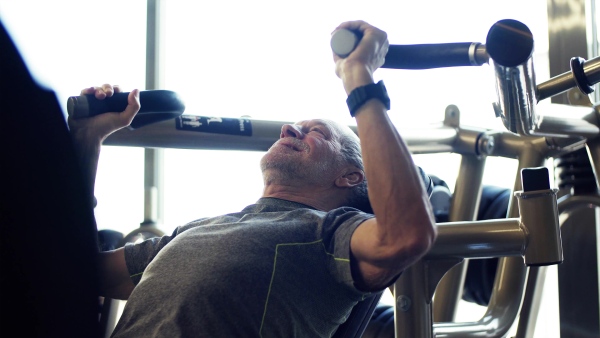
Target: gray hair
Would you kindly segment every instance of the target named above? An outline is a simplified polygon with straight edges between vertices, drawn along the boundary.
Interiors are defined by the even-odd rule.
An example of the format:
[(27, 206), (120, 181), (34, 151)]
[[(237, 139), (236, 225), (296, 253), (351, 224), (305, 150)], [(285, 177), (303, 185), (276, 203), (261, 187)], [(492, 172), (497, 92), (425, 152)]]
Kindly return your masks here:
[[(339, 140), (341, 148), (341, 152), (343, 159), (345, 162), (358, 168), (364, 172), (364, 166), (362, 158), (361, 147), (358, 138), (352, 134), (346, 133), (342, 133)], [(358, 185), (352, 188), (351, 194), (348, 200), (348, 206), (356, 208), (364, 212), (373, 213), (372, 208), (369, 201), (367, 187), (367, 183), (366, 178)]]

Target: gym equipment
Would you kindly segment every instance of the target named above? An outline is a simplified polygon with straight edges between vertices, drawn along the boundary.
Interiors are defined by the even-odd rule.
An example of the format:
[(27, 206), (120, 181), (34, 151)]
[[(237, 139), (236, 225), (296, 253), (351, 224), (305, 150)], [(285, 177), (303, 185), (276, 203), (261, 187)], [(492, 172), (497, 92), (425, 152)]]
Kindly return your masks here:
[[(154, 123), (166, 120), (171, 120), (183, 114), (185, 110), (185, 105), (177, 93), (167, 90), (146, 90), (140, 92), (140, 101), (141, 107), (128, 128), (135, 129)], [(75, 119), (89, 117), (109, 112), (120, 112), (126, 109), (129, 92), (123, 92), (121, 93), (116, 93), (111, 96), (101, 100), (96, 99), (93, 94), (89, 94), (69, 97), (67, 103), (67, 111), (69, 116)]]
[[(464, 66), (479, 66), (488, 62), (489, 58), (486, 53), (485, 46), (480, 43), (474, 42), (466, 42), (462, 43), (430, 44), (404, 45), (390, 45), (384, 63), (381, 68), (400, 69), (423, 69)], [(362, 38), (358, 32), (354, 32), (346, 29), (340, 29), (333, 32), (330, 43), (332, 51), (341, 57), (347, 57), (351, 53)]]

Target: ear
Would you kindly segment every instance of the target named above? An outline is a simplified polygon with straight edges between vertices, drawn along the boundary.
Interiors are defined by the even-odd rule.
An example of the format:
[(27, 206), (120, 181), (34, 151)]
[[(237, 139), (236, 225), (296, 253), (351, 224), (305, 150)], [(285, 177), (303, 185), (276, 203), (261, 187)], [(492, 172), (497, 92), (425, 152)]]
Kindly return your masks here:
[(335, 181), (336, 187), (345, 188), (351, 188), (363, 182), (364, 178), (364, 172), (356, 168), (352, 168), (352, 170), (348, 170), (345, 174), (339, 177)]

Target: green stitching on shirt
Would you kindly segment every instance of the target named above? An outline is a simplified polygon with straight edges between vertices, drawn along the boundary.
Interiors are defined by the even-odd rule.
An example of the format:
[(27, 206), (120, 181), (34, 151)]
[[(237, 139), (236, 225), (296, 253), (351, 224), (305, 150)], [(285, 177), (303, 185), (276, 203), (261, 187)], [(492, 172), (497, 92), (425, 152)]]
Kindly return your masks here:
[(132, 278), (143, 274), (145, 272), (141, 272), (136, 274), (130, 275), (130, 278)]
[(272, 274), (271, 280), (269, 286), (266, 300), (262, 319), (261, 324), (259, 331), (259, 336), (262, 337), (262, 328), (263, 328), (267, 310), (268, 306), (268, 302), (274, 279), (276, 270), (278, 251), (280, 246), (290, 246), (307, 245), (316, 244), (320, 242), (323, 246), (325, 253), (330, 256), (335, 260), (339, 261), (348, 262), (349, 264), (350, 260), (348, 259), (335, 257), (334, 254), (327, 252), (324, 244), (322, 239), (316, 241), (304, 243), (281, 243), (276, 245)]

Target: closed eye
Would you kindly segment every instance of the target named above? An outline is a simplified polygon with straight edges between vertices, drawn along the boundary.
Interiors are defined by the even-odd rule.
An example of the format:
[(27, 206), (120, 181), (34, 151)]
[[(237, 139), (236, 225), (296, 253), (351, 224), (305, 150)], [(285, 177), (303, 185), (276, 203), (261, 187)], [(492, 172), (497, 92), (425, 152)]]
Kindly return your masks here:
[(313, 128), (310, 130), (311, 132), (314, 131), (321, 134), (322, 136), (326, 136), (326, 135), (324, 131), (318, 128)]

